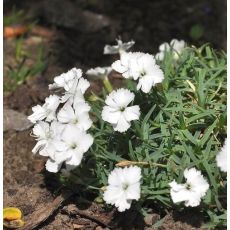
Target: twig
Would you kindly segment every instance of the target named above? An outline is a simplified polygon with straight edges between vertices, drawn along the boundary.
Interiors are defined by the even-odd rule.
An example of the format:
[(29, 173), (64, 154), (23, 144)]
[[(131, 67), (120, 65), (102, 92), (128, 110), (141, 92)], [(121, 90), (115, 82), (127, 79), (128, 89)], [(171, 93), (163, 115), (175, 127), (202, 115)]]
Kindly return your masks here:
[(106, 215), (98, 214), (97, 214), (93, 212), (88, 209), (83, 210), (79, 209), (76, 205), (72, 204), (73, 205), (69, 205), (67, 208), (63, 209), (64, 212), (70, 215), (78, 215), (84, 217), (93, 221), (105, 227), (107, 227), (111, 228), (111, 225), (110, 225), (112, 217), (115, 211), (115, 209), (109, 213), (106, 213)]

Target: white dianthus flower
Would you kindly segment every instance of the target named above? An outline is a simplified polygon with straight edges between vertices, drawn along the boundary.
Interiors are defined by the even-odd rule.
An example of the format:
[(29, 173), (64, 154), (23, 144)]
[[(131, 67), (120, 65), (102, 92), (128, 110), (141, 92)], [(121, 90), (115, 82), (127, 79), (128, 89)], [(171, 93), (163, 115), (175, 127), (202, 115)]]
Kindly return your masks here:
[(112, 68), (116, 71), (120, 73), (121, 73), (124, 78), (133, 78), (132, 73), (131, 66), (135, 66), (130, 64), (133, 62), (136, 64), (136, 62), (137, 58), (142, 56), (145, 53), (137, 52), (131, 52), (125, 53), (127, 52), (123, 53), (122, 53), (120, 57), (120, 60), (115, 61), (112, 65)]
[(133, 40), (126, 43), (124, 43), (119, 39), (117, 39), (117, 45), (112, 45), (114, 46), (109, 45), (105, 45), (104, 50), (104, 54), (114, 54), (121, 53), (119, 54), (123, 53), (131, 48), (135, 43)]
[(216, 158), (217, 166), (222, 170), (220, 171), (227, 172), (227, 140), (225, 140), (225, 142), (219, 153), (217, 154)]
[(90, 85), (89, 81), (83, 78), (79, 78), (81, 79), (75, 79), (75, 82), (74, 80), (71, 88), (67, 91), (65, 93), (62, 97), (61, 100), (62, 103), (64, 103), (68, 101), (68, 103), (72, 104), (75, 101), (81, 102), (84, 101), (84, 96), (83, 96), (86, 91), (90, 86)]
[(110, 67), (95, 67), (97, 68), (92, 68), (88, 70), (87, 71), (86, 73), (89, 78), (94, 79), (99, 79), (103, 80), (104, 78), (108, 77), (108, 76), (112, 70), (112, 68)]
[(116, 206), (118, 209), (118, 211), (122, 212), (130, 208), (133, 199), (134, 200), (139, 200), (140, 198), (140, 186), (141, 174), (141, 170), (139, 167), (135, 166), (129, 166), (131, 167), (119, 168), (115, 168), (110, 174), (108, 180), (108, 185), (103, 195), (103, 198), (107, 204), (111, 204)]
[(167, 43), (165, 42), (159, 46), (159, 51), (155, 56), (156, 59), (159, 60), (163, 60), (165, 55), (165, 52), (168, 52), (170, 49), (170, 45)]
[(159, 52), (155, 55), (157, 56), (155, 56), (157, 60), (163, 60), (165, 55), (165, 52), (167, 52), (171, 49), (170, 48), (172, 49), (174, 59), (178, 59), (179, 57), (179, 55), (185, 47), (186, 45), (185, 41), (183, 40), (172, 39), (170, 43), (171, 44), (166, 43), (166, 42), (160, 45), (159, 48)]
[(72, 69), (65, 73), (61, 74), (61, 75), (54, 78), (54, 83), (50, 85), (49, 84), (49, 89), (64, 88), (65, 92), (61, 99), (62, 104), (63, 103), (67, 101), (69, 101), (69, 103), (73, 103), (73, 100), (84, 101), (84, 97), (83, 96), (86, 90), (89, 88), (90, 84), (88, 80), (87, 80), (82, 77), (82, 71), (81, 69), (73, 68)]
[(61, 141), (64, 143), (65, 147), (55, 152), (53, 159), (57, 164), (62, 163), (65, 161), (66, 165), (78, 166), (81, 162), (84, 153), (87, 152), (90, 147), (93, 143), (93, 137), (89, 134), (87, 134), (84, 130), (80, 129), (74, 125), (70, 124), (67, 124), (61, 135)]
[(194, 168), (189, 168), (191, 169), (186, 169), (184, 172), (184, 176), (186, 179), (186, 183), (184, 184), (179, 184), (174, 180), (170, 183), (169, 184), (171, 188), (170, 193), (171, 193), (171, 197), (174, 203), (182, 202), (184, 201), (185, 202), (185, 206), (189, 206), (194, 207), (199, 205), (201, 201), (201, 199), (206, 193), (209, 188), (209, 184), (203, 176), (200, 171), (199, 171)]
[(62, 163), (58, 163), (55, 161), (51, 159), (48, 159), (45, 166), (47, 171), (54, 173), (57, 173), (60, 169), (62, 165)]
[(73, 103), (73, 106), (72, 106), (68, 103), (65, 104), (60, 110), (57, 115), (57, 118), (61, 123), (68, 124), (68, 123), (76, 125), (76, 127), (77, 127), (86, 131), (87, 130), (91, 127), (92, 123), (88, 113), (90, 110), (90, 106), (85, 102), (76, 102), (78, 103)]
[(154, 58), (152, 55), (139, 52), (133, 52), (135, 53), (128, 52), (130, 53), (126, 53), (122, 54), (120, 60), (115, 61), (112, 65), (112, 68), (116, 71), (120, 73), (121, 73), (124, 78), (133, 78), (134, 80), (138, 80), (137, 89), (141, 89), (144, 93), (149, 93), (151, 89), (154, 85), (163, 81), (164, 77), (163, 71), (160, 68), (156, 63)]
[(46, 122), (42, 121), (40, 121), (34, 126), (33, 130), (33, 134), (38, 142), (36, 144), (32, 151), (35, 155), (39, 150), (39, 154), (43, 156), (48, 156), (52, 157), (54, 154), (56, 150), (56, 148), (64, 148), (64, 146), (60, 139), (61, 134), (65, 126), (61, 124), (55, 121), (54, 121), (50, 124)]
[(28, 118), (32, 123), (36, 123), (37, 121), (45, 119), (45, 120), (49, 122), (53, 120), (56, 120), (56, 111), (60, 103), (60, 98), (56, 95), (51, 95), (45, 99), (45, 104), (41, 106), (39, 105), (32, 107), (33, 114), (31, 114)]
[(49, 89), (62, 88), (63, 88), (67, 91), (69, 91), (71, 88), (73, 84), (76, 79), (80, 79), (82, 76), (82, 71), (81, 69), (73, 68), (72, 69), (66, 72), (67, 73), (62, 73), (61, 75), (54, 78), (54, 83), (49, 85)]
[(140, 110), (139, 106), (135, 105), (136, 106), (128, 106), (134, 99), (134, 94), (127, 89), (122, 88), (115, 91), (113, 91), (107, 96), (105, 101), (106, 105), (106, 106), (103, 107), (102, 114), (102, 119), (107, 122), (111, 123), (115, 131), (124, 132), (131, 126), (130, 122), (133, 120), (138, 120), (140, 115)]
[(149, 93), (152, 87), (156, 85), (157, 83), (161, 83), (163, 81), (164, 77), (163, 71), (160, 68), (155, 62), (155, 60), (152, 55), (148, 54), (145, 54), (137, 58), (135, 62), (131, 62), (131, 70), (134, 80), (138, 79), (137, 90), (141, 89), (144, 93)]

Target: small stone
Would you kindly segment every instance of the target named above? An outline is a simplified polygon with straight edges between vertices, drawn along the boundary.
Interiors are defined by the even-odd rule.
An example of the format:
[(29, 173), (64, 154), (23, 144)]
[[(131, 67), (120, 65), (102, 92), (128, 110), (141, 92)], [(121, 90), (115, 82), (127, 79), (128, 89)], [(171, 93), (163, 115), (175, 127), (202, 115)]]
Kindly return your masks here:
[(144, 219), (144, 221), (147, 226), (151, 226), (155, 223), (160, 219), (160, 216), (157, 214), (148, 214)]
[(30, 122), (24, 114), (14, 110), (10, 109), (4, 109), (3, 114), (4, 114), (3, 119), (3, 130), (5, 131), (12, 130), (21, 131), (26, 130), (33, 126), (33, 123)]
[(98, 226), (94, 229), (97, 230), (105, 230), (100, 226)]

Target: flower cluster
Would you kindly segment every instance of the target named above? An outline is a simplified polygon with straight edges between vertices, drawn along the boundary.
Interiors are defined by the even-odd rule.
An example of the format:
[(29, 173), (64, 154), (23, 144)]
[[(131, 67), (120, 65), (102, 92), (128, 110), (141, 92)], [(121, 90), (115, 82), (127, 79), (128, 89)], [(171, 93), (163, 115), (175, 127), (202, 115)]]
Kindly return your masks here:
[(84, 94), (90, 84), (86, 79), (82, 78), (82, 70), (74, 68), (73, 69), (54, 78), (54, 83), (48, 87), (51, 89), (64, 89), (64, 94), (60, 97), (56, 95), (52, 95), (45, 99), (45, 104), (41, 106), (37, 105), (32, 108), (33, 114), (28, 117), (31, 122), (35, 123), (33, 130), (33, 134), (37, 141), (37, 143), (31, 152), (35, 153), (39, 152), (40, 155), (49, 157), (46, 164), (46, 169), (51, 172), (58, 172), (65, 161), (66, 169), (72, 168), (78, 166), (81, 162), (84, 153), (87, 152), (90, 147), (93, 143), (93, 137), (86, 132), (91, 127), (92, 122), (89, 116), (90, 106), (84, 101)]
[[(105, 45), (104, 54), (119, 54), (119, 60), (114, 61), (111, 66), (91, 68), (86, 73), (90, 80), (100, 79), (104, 85), (102, 96), (93, 94), (95, 100), (89, 105), (86, 101), (84, 95), (90, 85), (89, 81), (82, 77), (82, 70), (75, 68), (54, 78), (54, 83), (49, 85), (49, 90), (62, 91), (58, 95), (54, 94), (46, 98), (44, 105), (37, 105), (32, 108), (33, 113), (27, 118), (34, 123), (33, 134), (37, 142), (32, 152), (48, 157), (46, 169), (51, 172), (57, 172), (61, 169), (62, 175), (68, 177), (75, 174), (78, 170), (72, 171), (75, 167), (80, 165), (84, 155), (90, 148), (89, 159), (94, 161), (97, 167), (94, 171), (96, 175), (103, 175), (103, 180), (99, 180), (94, 183), (99, 183), (99, 188), (92, 186), (90, 187), (103, 190), (103, 198), (106, 203), (117, 207), (118, 211), (122, 212), (130, 208), (133, 201), (141, 199), (159, 199), (163, 204), (178, 203), (183, 202), (185, 206), (195, 207), (199, 205), (209, 189), (213, 187), (198, 169), (204, 170), (204, 175), (208, 175), (211, 182), (210, 176), (208, 164), (200, 167), (204, 158), (193, 157), (192, 147), (198, 138), (204, 147), (209, 137), (201, 138), (210, 133), (205, 131), (203, 136), (198, 132), (193, 133), (193, 128), (186, 130), (186, 125), (191, 127), (206, 126), (206, 113), (200, 114), (201, 109), (197, 103), (195, 108), (188, 108), (188, 116), (182, 112), (187, 110), (187, 106), (177, 107), (177, 103), (189, 100), (198, 101), (195, 94), (184, 95), (180, 92), (190, 92), (188, 88), (184, 88), (180, 80), (175, 83), (175, 90), (168, 87), (162, 87), (160, 92), (157, 87), (152, 90), (155, 85), (160, 83), (164, 80), (166, 84), (170, 85), (162, 70), (158, 64), (164, 64), (163, 60), (166, 53), (170, 52), (175, 60), (180, 58), (180, 53), (186, 51), (185, 42), (174, 39), (169, 43), (163, 43), (159, 48), (160, 52), (154, 56), (148, 53), (136, 52), (127, 52), (134, 45), (134, 41), (124, 43), (119, 39), (116, 46)], [(216, 161), (210, 167), (216, 168), (216, 164), (222, 171), (227, 172), (227, 146), (226, 142), (216, 157)], [(113, 74), (112, 70), (118, 72), (131, 86), (132, 91), (124, 86), (114, 90), (110, 80)], [(174, 64), (172, 72), (179, 75), (178, 79), (188, 82), (186, 74), (188, 69), (178, 72)], [(89, 114), (90, 109), (96, 117), (94, 126)], [(165, 58), (166, 66), (171, 66), (172, 58)], [(179, 179), (183, 174), (186, 181), (182, 183), (177, 183)], [(189, 138), (193, 139), (192, 144), (187, 146), (185, 142)], [(210, 147), (200, 151), (213, 151), (214, 148)], [(107, 183), (104, 174), (108, 174), (108, 185), (103, 187)], [(88, 133), (90, 127), (95, 137)], [(172, 128), (175, 122), (179, 130)], [(182, 66), (186, 69), (191, 63)], [(133, 125), (130, 133), (126, 131)], [(111, 132), (111, 138), (105, 139)], [(113, 171), (113, 162), (117, 162)], [(182, 151), (185, 158), (181, 159)], [(196, 85), (203, 80), (199, 79)], [(144, 168), (142, 173), (140, 165)], [(177, 112), (179, 107), (180, 117)], [(146, 98), (150, 101), (145, 103)], [(178, 88), (176, 84), (181, 84)], [(118, 150), (113, 146), (118, 146)], [(162, 167), (159, 171), (157, 167)], [(158, 98), (163, 100), (156, 101)]]

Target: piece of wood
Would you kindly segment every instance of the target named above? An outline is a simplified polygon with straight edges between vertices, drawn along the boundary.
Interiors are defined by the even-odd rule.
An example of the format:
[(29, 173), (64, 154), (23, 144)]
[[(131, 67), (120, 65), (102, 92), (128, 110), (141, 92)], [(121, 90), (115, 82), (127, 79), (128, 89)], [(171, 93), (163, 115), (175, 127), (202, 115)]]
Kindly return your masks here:
[(64, 202), (74, 195), (74, 193), (69, 191), (62, 194), (55, 198), (53, 202), (42, 207), (37, 210), (30, 215), (28, 219), (25, 223), (25, 227), (19, 229), (23, 230), (32, 230), (40, 225), (46, 221), (49, 217), (53, 215), (53, 214), (63, 203)]

